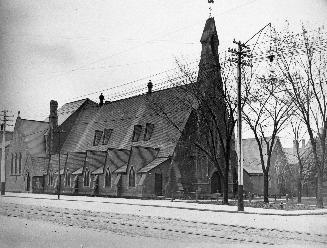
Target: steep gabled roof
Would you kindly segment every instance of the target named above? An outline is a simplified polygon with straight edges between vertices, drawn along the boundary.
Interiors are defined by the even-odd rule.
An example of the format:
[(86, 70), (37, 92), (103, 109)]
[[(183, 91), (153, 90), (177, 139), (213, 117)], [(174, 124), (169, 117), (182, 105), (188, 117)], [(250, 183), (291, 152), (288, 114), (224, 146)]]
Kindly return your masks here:
[(48, 128), (48, 123), (46, 122), (30, 120), (22, 119), (18, 118), (16, 122), (15, 128), (16, 130), (16, 124), (17, 126), (18, 131), (22, 136), (24, 141), (28, 149), (30, 154), (33, 156), (40, 156), (45, 155), (45, 143), (44, 134), (47, 132)]
[[(177, 87), (154, 92), (150, 95), (146, 94), (136, 96), (104, 104), (102, 107), (94, 106), (86, 106), (82, 110), (74, 126), (68, 136), (62, 148), (63, 152), (94, 150), (105, 151), (109, 148), (122, 149), (129, 149), (133, 146), (141, 146), (161, 149), (159, 156), (164, 157), (172, 155), (181, 134), (179, 130), (183, 130), (187, 120), (191, 112), (191, 108), (180, 103), (180, 98), (187, 94), (182, 90)], [(92, 146), (96, 129), (102, 131), (105, 129), (114, 129), (107, 145), (102, 145), (102, 139), (98, 146)], [(132, 137), (135, 125), (142, 125), (142, 132), (139, 141), (132, 143)], [(146, 123), (150, 123), (154, 125), (153, 134), (149, 140), (144, 140), (144, 135)]]
[[(251, 138), (247, 139), (243, 139), (242, 141), (243, 155), (243, 160), (244, 170), (245, 170), (250, 174), (263, 174), (262, 170), (260, 158), (259, 148), (257, 142), (254, 138)], [(264, 144), (262, 148), (263, 150), (264, 159), (266, 162), (267, 158), (267, 154), (266, 147)], [(276, 146), (277, 140), (280, 138), (276, 137), (275, 144)], [(269, 136), (267, 139), (270, 140)]]

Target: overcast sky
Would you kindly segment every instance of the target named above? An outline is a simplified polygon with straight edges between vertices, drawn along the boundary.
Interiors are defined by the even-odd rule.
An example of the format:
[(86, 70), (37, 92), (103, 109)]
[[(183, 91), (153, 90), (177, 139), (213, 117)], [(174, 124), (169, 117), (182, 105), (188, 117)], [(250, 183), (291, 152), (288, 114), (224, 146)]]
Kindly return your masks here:
[[(184, 57), (191, 62), (199, 58), (201, 46), (199, 41), (205, 22), (209, 15), (207, 0), (137, 0), (109, 0), (86, 0), (82, 1), (74, 0), (20, 0), (0, 0), (0, 108), (10, 110), (16, 116), (19, 109), (22, 118), (42, 120), (48, 116), (50, 99), (57, 100), (60, 106), (67, 102), (87, 97), (97, 101), (101, 91), (106, 95), (113, 92), (103, 90), (114, 86), (137, 80), (162, 71), (175, 67), (174, 57)], [(320, 26), (327, 24), (327, 0), (216, 0), (211, 14), (215, 17), (221, 50), (233, 46), (233, 39), (245, 41), (269, 22), (279, 26), (287, 19), (299, 27), (302, 22)], [(129, 85), (129, 88), (147, 84), (148, 78)]]

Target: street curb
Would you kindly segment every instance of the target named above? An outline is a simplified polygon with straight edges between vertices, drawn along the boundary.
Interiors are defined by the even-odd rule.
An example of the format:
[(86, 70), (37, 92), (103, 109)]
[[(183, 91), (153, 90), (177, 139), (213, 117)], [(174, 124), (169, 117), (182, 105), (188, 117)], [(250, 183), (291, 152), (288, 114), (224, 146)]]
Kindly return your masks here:
[[(315, 212), (305, 213), (267, 213), (249, 212), (243, 211), (245, 212), (241, 212), (233, 210), (222, 210), (214, 209), (202, 208), (187, 207), (171, 206), (167, 206), (152, 204), (147, 204), (125, 203), (119, 202), (97, 201), (88, 200), (68, 199), (59, 199), (62, 201), (69, 201), (74, 202), (72, 201), (81, 202), (87, 202), (100, 203), (107, 204), (124, 205), (137, 206), (156, 207), (161, 208), (182, 209), (196, 211), (220, 212), (232, 213), (243, 214), (253, 214), (262, 215), (283, 216), (297, 216), (318, 215), (327, 215), (327, 209), (326, 212), (321, 212), (313, 213)], [(53, 200), (57, 201), (58, 199), (49, 198), (45, 197), (38, 197), (18, 196), (14, 196), (2, 195), (0, 198), (3, 197), (19, 198), (45, 200)], [(306, 211), (304, 210), (299, 210), (302, 211)], [(314, 211), (316, 210), (311, 210)]]

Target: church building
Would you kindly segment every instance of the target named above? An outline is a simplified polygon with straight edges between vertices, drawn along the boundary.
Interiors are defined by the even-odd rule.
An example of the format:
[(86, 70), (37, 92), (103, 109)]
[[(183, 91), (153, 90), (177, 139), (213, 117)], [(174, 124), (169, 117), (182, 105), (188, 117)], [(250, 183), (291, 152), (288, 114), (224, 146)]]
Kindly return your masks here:
[[(59, 188), (62, 194), (111, 196), (116, 197), (149, 197), (179, 195), (186, 195), (222, 193), (221, 173), (196, 142), (200, 136), (205, 144), (205, 133), (209, 131), (202, 124), (203, 116), (199, 115), (200, 106), (193, 92), (189, 90), (190, 84), (177, 85), (166, 89), (153, 91), (154, 82), (147, 83), (147, 93), (115, 101), (105, 101), (101, 94), (99, 103), (86, 99), (68, 103), (59, 108), (57, 101), (51, 100), (49, 118), (43, 121), (27, 120), (17, 117), (13, 136), (6, 162), (6, 190), (20, 192), (56, 193)], [(222, 88), (218, 50), (219, 43), (214, 18), (209, 18), (206, 22), (201, 39), (202, 49), (197, 84), (201, 90), (201, 96), (210, 97), (216, 87)], [(217, 113), (223, 115), (224, 101), (217, 105)], [(231, 163), (236, 167), (236, 157), (231, 156)], [(18, 171), (12, 169), (17, 162), (19, 164)], [(230, 178), (229, 193), (233, 189)], [(232, 143), (232, 153), (236, 155), (235, 149)], [(214, 139), (218, 139), (217, 134), (213, 134)], [(216, 146), (218, 154), (221, 148)], [(224, 125), (222, 121), (219, 125)]]

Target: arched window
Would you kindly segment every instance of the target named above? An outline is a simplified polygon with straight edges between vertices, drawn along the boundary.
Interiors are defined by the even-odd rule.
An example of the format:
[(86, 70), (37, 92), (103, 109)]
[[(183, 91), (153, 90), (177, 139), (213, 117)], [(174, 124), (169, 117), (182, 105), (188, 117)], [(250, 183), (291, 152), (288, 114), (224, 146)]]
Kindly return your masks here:
[(66, 186), (70, 187), (71, 185), (71, 174), (69, 170), (66, 170), (65, 177), (65, 186)]
[(109, 168), (107, 168), (105, 174), (105, 187), (111, 187), (111, 174)]
[(48, 176), (48, 185), (52, 186), (53, 184), (53, 175), (52, 171), (49, 171)]
[(11, 175), (15, 174), (14, 173), (14, 154), (11, 154)]
[(135, 187), (135, 172), (133, 167), (131, 167), (129, 174), (129, 187)]
[(15, 171), (14, 169), (15, 172), (13, 173), (17, 174), (18, 170), (17, 172), (17, 158), (18, 160), (17, 156), (18, 157), (16, 152), (15, 157)]
[(88, 168), (86, 168), (84, 172), (84, 185), (85, 187), (89, 187), (90, 185), (90, 173)]
[(21, 174), (22, 168), (22, 155), (23, 154), (19, 153), (19, 162), (18, 173)]

